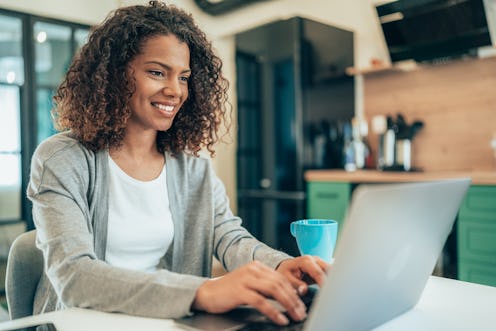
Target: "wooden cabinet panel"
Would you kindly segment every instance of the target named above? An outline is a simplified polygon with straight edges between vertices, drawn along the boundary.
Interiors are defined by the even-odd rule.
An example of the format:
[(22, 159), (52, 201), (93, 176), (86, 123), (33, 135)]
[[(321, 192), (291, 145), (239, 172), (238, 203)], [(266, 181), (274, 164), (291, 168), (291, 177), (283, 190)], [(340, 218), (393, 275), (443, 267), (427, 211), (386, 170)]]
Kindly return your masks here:
[[(403, 113), (407, 121), (420, 120), (424, 121), (424, 127), (413, 141), (412, 150), (413, 166), (429, 171), (482, 170), (495, 171), (494, 158), (489, 142), (495, 130), (496, 116), (496, 94), (491, 86), (496, 86), (496, 57), (481, 59), (467, 59), (451, 61), (443, 64), (421, 66), (416, 70), (409, 72), (399, 70), (366, 75), (364, 81), (364, 102), (365, 116), (370, 120), (377, 115), (394, 115), (398, 112)], [(377, 155), (378, 136), (370, 132), (369, 139), (374, 155)]]

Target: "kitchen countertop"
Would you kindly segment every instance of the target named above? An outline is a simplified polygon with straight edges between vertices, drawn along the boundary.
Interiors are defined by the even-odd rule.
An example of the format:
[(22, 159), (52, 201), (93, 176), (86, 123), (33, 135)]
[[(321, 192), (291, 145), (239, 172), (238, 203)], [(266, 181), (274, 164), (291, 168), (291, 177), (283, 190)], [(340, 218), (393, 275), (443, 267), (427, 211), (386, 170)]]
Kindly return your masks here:
[(367, 170), (348, 171), (336, 169), (321, 169), (317, 170), (307, 170), (304, 175), (306, 181), (326, 181), (341, 182), (364, 183), (410, 182), (417, 181), (429, 181), (441, 179), (469, 177), (472, 178), (472, 184), (477, 185), (496, 185), (496, 171), (436, 171), (414, 172), (401, 172), (389, 171)]

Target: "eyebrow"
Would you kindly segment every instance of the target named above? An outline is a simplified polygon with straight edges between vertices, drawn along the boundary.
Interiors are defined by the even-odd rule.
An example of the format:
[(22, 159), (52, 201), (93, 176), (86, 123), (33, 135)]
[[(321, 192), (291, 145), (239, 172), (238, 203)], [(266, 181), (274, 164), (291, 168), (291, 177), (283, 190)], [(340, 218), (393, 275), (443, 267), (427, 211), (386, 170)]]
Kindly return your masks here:
[[(167, 70), (171, 71), (172, 69), (172, 67), (166, 64), (159, 61), (146, 61), (145, 64), (156, 64), (162, 67)], [(189, 69), (182, 70), (181, 73), (191, 73), (191, 69), (187, 68)]]

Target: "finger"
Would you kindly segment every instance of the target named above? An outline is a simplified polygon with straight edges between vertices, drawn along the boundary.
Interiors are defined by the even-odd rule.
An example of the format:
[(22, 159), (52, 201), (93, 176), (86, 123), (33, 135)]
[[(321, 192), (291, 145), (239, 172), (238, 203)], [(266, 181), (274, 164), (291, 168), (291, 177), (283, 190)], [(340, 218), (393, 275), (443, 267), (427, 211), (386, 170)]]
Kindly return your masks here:
[(330, 269), (332, 265), (318, 257), (315, 257), (315, 260), (316, 262), (324, 272), (326, 272)]
[(311, 259), (307, 259), (300, 267), (304, 273), (305, 273), (314, 281), (320, 286), (322, 287), (324, 283), (326, 276), (325, 270), (323, 266), (325, 267), (325, 262), (318, 258), (313, 258)]
[(300, 262), (300, 265), (310, 264), (312, 265), (317, 264), (320, 269), (325, 272), (325, 271), (332, 265), (325, 261), (321, 258), (317, 256), (313, 256), (307, 255), (303, 257)]
[(300, 299), (292, 285), (292, 283), (285, 277), (290, 276), (296, 279), (291, 273), (283, 274), (272, 269), (262, 264), (253, 263), (248, 267), (250, 271), (242, 281), (247, 287), (264, 295), (278, 300), (288, 311), (293, 310), (298, 307), (300, 303)]
[(304, 295), (307, 291), (307, 285), (315, 282), (307, 276), (304, 272), (304, 264), (313, 263), (312, 261), (313, 257), (305, 255), (305, 256), (298, 257), (291, 260), (284, 261), (284, 264), (281, 264), (279, 269), (276, 270), (286, 277), (294, 288), (296, 289), (299, 295)]
[(288, 325), (289, 321), (287, 317), (273, 305), (263, 296), (255, 292), (251, 292), (246, 295), (246, 303), (253, 307), (259, 311), (266, 316), (275, 323), (279, 325)]
[(256, 285), (256, 289), (262, 294), (272, 298), (279, 302), (280, 305), (286, 310), (288, 314), (293, 320), (300, 321), (306, 318), (306, 307), (301, 300), (295, 289), (291, 285), (283, 276), (277, 274), (276, 276), (262, 280)]
[(253, 263), (248, 267), (253, 272), (251, 275), (256, 277), (245, 284), (254, 291), (258, 292), (266, 297), (270, 297), (279, 302), (282, 307), (286, 310), (291, 318), (298, 321), (303, 320), (306, 316), (306, 306), (304, 305), (296, 291), (288, 280), (280, 273), (262, 264)]
[(286, 276), (286, 277), (294, 288), (298, 291), (297, 292), (300, 296), (305, 294), (307, 291), (308, 287), (306, 282), (301, 279), (301, 278), (294, 275), (294, 274), (289, 273), (284, 275)]

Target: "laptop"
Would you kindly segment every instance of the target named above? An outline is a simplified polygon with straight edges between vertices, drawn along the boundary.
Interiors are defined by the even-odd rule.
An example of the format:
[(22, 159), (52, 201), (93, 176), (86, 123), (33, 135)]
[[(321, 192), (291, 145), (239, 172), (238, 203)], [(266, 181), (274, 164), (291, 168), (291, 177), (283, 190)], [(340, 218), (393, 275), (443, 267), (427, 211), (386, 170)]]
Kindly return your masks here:
[(426, 182), (391, 184), (361, 184), (354, 191), (343, 228), (339, 236), (334, 256), (334, 262), (328, 273), (325, 284), (317, 293), (310, 309), (307, 320), (303, 323), (281, 327), (271, 323), (253, 308), (241, 307), (226, 314), (219, 315), (203, 313), (176, 321), (188, 330), (300, 330), (308, 331), (335, 330), (370, 330), (411, 309), (418, 301), (453, 226), (458, 210), (470, 184), (470, 178), (461, 178)]

